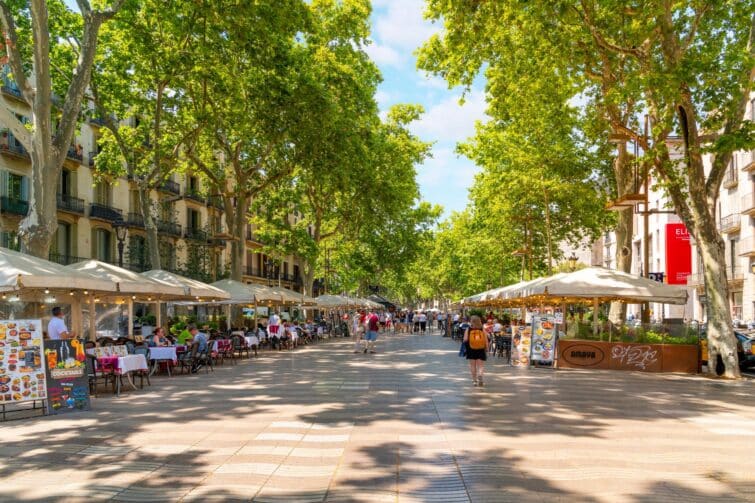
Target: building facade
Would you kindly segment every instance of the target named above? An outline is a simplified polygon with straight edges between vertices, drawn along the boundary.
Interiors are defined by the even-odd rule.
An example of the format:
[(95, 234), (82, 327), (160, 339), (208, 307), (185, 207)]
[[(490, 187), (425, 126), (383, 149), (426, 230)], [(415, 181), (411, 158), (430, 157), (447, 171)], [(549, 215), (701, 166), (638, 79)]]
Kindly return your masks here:
[[(57, 186), (58, 228), (51, 247), (50, 260), (65, 265), (91, 258), (114, 264), (119, 262), (117, 235), (113, 226), (115, 222), (124, 222), (128, 228), (123, 244), (123, 266), (140, 273), (151, 268), (137, 189), (127, 177), (107, 180), (95, 179), (94, 170), (103, 121), (91, 119), (81, 124), (67, 154)], [(229, 276), (231, 243), (227, 234), (222, 202), (203, 186), (201, 177), (190, 174), (171, 176), (151, 195), (159, 233), (161, 268), (206, 281), (213, 281)], [(29, 211), (31, 164), (30, 155), (7, 128), (0, 128), (0, 246), (18, 249), (18, 224)], [(244, 282), (280, 285), (297, 290), (302, 288), (301, 262), (297, 257), (287, 256), (274, 261), (262, 253), (262, 243), (256, 238), (254, 226), (248, 224), (245, 235)], [(12, 79), (4, 72), (0, 89), (0, 96), (22, 120), (30, 115), (29, 109)]]

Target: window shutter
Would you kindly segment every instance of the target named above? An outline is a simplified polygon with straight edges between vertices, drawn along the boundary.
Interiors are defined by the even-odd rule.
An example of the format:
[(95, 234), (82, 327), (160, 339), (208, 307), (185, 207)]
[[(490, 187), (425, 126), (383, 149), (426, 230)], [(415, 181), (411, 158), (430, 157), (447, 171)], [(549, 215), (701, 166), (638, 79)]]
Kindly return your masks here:
[(26, 176), (21, 176), (20, 191), (20, 198), (24, 201), (29, 201), (29, 178)]
[(7, 196), (8, 194), (8, 190), (9, 172), (5, 170), (0, 170), (0, 195)]

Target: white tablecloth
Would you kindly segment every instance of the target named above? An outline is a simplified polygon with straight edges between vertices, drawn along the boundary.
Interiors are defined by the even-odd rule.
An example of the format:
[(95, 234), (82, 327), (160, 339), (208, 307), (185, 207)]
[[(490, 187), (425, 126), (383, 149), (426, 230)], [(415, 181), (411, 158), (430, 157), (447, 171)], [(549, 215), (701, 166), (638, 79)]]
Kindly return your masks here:
[(245, 339), (248, 346), (259, 345), (259, 340), (257, 336), (246, 336)]
[(172, 346), (173, 347), (150, 347), (150, 360), (171, 360), (175, 362), (177, 361), (176, 347)]
[(140, 354), (136, 355), (132, 355), (124, 356), (118, 358), (118, 368), (122, 374), (133, 371), (148, 370), (147, 362), (145, 356)]
[(243, 331), (232, 331), (231, 334), (231, 336), (239, 335), (240, 336), (244, 336), (245, 334), (245, 332)]

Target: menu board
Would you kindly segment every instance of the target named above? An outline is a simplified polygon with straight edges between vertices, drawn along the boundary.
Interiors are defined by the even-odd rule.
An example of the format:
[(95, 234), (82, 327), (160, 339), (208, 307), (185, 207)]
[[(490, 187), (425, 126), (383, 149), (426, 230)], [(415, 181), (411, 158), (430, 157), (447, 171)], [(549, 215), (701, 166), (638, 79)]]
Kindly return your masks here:
[(531, 361), (536, 364), (552, 364), (554, 357), (554, 351), (556, 340), (556, 320), (554, 316), (538, 316), (533, 318), (532, 329), (532, 338)]
[(0, 403), (5, 404), (23, 402), (47, 398), (46, 387), (45, 370), (42, 364), (41, 350), (42, 346), (41, 320), (0, 320)]
[(76, 339), (68, 340), (45, 340), (44, 345), (44, 362), (47, 372), (48, 408), (48, 414), (59, 414), (79, 410), (86, 410), (90, 409), (88, 377), (86, 371), (86, 355), (83, 341)]
[(531, 325), (523, 325), (512, 328), (512, 347), (511, 362), (513, 366), (526, 367), (530, 365), (530, 357), (532, 333), (532, 329)]

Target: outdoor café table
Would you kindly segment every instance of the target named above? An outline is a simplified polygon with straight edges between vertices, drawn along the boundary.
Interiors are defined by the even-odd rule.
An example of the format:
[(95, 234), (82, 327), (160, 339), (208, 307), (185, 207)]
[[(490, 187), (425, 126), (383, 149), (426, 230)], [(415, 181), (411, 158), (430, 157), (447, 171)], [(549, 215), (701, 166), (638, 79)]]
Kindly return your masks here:
[(176, 346), (169, 346), (165, 347), (150, 347), (150, 359), (152, 363), (150, 375), (153, 375), (161, 362), (166, 362), (166, 367), (168, 375), (171, 376), (170, 361), (175, 365), (177, 362), (177, 357)]
[(259, 338), (255, 335), (251, 336), (245, 336), (245, 339), (247, 344), (250, 348), (254, 345), (259, 345)]
[[(128, 382), (135, 391), (137, 389), (130, 374), (135, 371), (148, 370), (147, 360), (144, 355), (138, 354), (139, 355), (130, 354), (126, 356), (109, 356), (97, 358), (97, 363), (100, 368), (113, 368), (115, 375), (126, 376)], [(121, 380), (116, 378), (116, 394), (120, 395)]]

